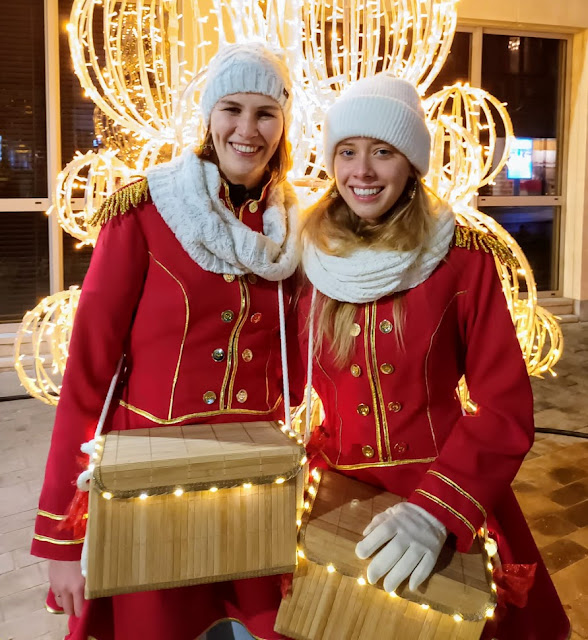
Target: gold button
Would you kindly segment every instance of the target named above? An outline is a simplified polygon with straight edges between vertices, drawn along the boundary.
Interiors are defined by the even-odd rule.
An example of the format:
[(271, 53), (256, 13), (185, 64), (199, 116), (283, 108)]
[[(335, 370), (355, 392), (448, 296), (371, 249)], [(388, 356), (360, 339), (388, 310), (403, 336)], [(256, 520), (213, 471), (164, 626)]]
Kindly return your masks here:
[(362, 403), (357, 406), (357, 413), (363, 416), (367, 416), (370, 412), (370, 407), (365, 404)]
[(256, 284), (257, 282), (257, 276), (254, 274), (249, 274), (247, 277), (249, 282), (252, 284)]
[(258, 208), (258, 203), (255, 201), (254, 201), (250, 203), (249, 207), (249, 211), (252, 213), (253, 213), (257, 212)]
[(215, 393), (211, 391), (206, 391), (208, 392), (204, 393), (203, 398), (204, 402), (208, 405), (210, 405), (214, 403), (217, 397)]
[(373, 458), (375, 454), (374, 448), (369, 445), (364, 445), (362, 448), (362, 452), (365, 457), (368, 458)]
[(353, 324), (350, 331), (351, 336), (356, 337), (361, 333), (361, 328), (359, 324), (357, 323), (353, 323)]
[(393, 412), (398, 412), (400, 411), (402, 407), (401, 403), (394, 401), (396, 402), (390, 402), (388, 405), (388, 409)]
[(242, 357), (245, 362), (249, 362), (252, 360), (253, 356), (253, 354), (251, 350), (249, 349), (245, 349), (242, 354)]
[(357, 377), (361, 376), (362, 371), (360, 366), (356, 364), (352, 364), (350, 368), (351, 372), (351, 374), (355, 377)]
[(379, 327), (381, 332), (387, 334), (391, 332), (393, 328), (393, 323), (386, 319), (380, 323)]
[(212, 353), (212, 357), (215, 362), (222, 362), (225, 358), (225, 351), (220, 348), (216, 348)]
[(236, 400), (237, 398), (238, 402), (243, 403), (247, 400), (248, 395), (246, 390), (242, 389), (238, 391), (236, 395)]
[(222, 312), (221, 317), (224, 322), (231, 322), (234, 318), (234, 312), (230, 310), (226, 310)]
[(224, 274), (223, 277), (226, 282), (231, 283), (235, 280), (235, 275), (233, 274)]
[(260, 322), (262, 318), (262, 314), (259, 312), (253, 313), (250, 319), (252, 323), (256, 324)]
[(393, 365), (387, 363), (383, 363), (380, 367), (380, 370), (382, 373), (387, 375), (393, 373), (395, 369)]

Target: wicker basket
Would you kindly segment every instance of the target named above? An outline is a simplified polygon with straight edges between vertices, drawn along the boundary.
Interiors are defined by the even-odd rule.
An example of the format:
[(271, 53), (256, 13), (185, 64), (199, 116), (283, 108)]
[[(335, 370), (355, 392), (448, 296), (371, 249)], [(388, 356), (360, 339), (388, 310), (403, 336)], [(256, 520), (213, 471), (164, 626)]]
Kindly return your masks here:
[(101, 456), (96, 462), (90, 491), (87, 533), (88, 566), (86, 584), (86, 598), (288, 572), (295, 567), (297, 507), (302, 504), (304, 448), (273, 422), (252, 422), (114, 431), (106, 435)]
[(304, 517), (299, 536), (299, 561), (294, 575), (291, 593), (282, 600), (275, 626), (277, 632), (298, 640), (380, 640), (385, 637), (407, 640), (478, 640), (495, 603), (487, 557), (478, 540), (471, 553), (461, 554), (446, 545), (430, 578), (415, 593), (409, 590), (406, 580), (392, 597), (382, 589), (382, 581), (371, 587), (364, 578), (369, 560), (360, 560), (354, 553), (355, 546), (362, 538), (362, 532), (373, 516), (400, 501), (397, 496), (333, 472), (325, 472), (321, 479), (314, 502)]

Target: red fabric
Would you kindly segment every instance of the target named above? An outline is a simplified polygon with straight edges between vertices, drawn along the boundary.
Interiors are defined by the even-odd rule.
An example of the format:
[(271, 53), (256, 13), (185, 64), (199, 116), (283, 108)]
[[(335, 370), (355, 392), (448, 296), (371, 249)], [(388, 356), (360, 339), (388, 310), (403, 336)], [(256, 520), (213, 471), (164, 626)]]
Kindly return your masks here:
[[(456, 537), (458, 550), (467, 551), (487, 516), (489, 529), (496, 532), (502, 561), (508, 564), (537, 564), (536, 583), (530, 588), (528, 605), (520, 610), (510, 604), (496, 634), (487, 637), (502, 640), (565, 640), (570, 626), (510, 486), (534, 438), (532, 395), (527, 372), (501, 288), (493, 256), (482, 251), (453, 247), (443, 262), (424, 283), (405, 293), (397, 304), (402, 304), (404, 344), (400, 347), (390, 326), (394, 319), (394, 299), (390, 296), (360, 307), (354, 321), (360, 326), (349, 365), (338, 369), (328, 344), (318, 350), (313, 369), (313, 386), (324, 404), (325, 418), (322, 427), (325, 432), (312, 440), (321, 443), (323, 461), (342, 473), (401, 495), (435, 515)], [(473, 400), (480, 407), (475, 415), (463, 415), (455, 389), (464, 374)], [(298, 311), (303, 319), (309, 313), (310, 291), (304, 291)], [(299, 332), (301, 354), (308, 352), (306, 331)]]
[(519, 608), (523, 608), (527, 605), (529, 592), (534, 582), (537, 564), (504, 564), (499, 568), (495, 569), (493, 573), (493, 579), (497, 586), (498, 604), (511, 604)]
[[(126, 353), (125, 366), (105, 429), (132, 429), (172, 424), (215, 423), (283, 418), (277, 283), (254, 277), (227, 279), (199, 268), (183, 249), (150, 201), (108, 222), (101, 231), (84, 284), (72, 334), (67, 365), (49, 453), (32, 548), (33, 555), (60, 560), (79, 560), (84, 535), (63, 525), (69, 506), (77, 522), (82, 504), (76, 498), (75, 480), (80, 471), (77, 461), (81, 444), (92, 436), (121, 353)], [(163, 640), (192, 640), (221, 617), (236, 617), (262, 638), (277, 639), (272, 626), (280, 599), (280, 576), (274, 577), (104, 598), (86, 602), (80, 619), (70, 618), (71, 639), (81, 640), (93, 635), (98, 640)], [(246, 204), (236, 213), (253, 229), (262, 233), (263, 204), (253, 213)], [(292, 403), (301, 401), (304, 373), (296, 369), (294, 360), (290, 372)], [(287, 321), (295, 327), (291, 306), (292, 281), (284, 282)], [(213, 361), (211, 353), (219, 347), (227, 352), (223, 362)], [(206, 391), (216, 392), (216, 400), (209, 406), (202, 397)], [(241, 388), (247, 391), (247, 400), (239, 402), (236, 395)], [(252, 351), (253, 358), (242, 358), (244, 349)], [(232, 320), (226, 320), (225, 310), (233, 312)]]

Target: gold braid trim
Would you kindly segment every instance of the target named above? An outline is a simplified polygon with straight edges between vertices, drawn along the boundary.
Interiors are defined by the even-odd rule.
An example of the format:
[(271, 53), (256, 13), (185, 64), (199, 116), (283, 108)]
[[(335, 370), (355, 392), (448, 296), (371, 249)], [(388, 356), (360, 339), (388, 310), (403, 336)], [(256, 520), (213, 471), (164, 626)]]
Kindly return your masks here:
[(460, 225), (456, 225), (454, 235), (453, 244), (457, 247), (468, 249), (482, 250), (488, 253), (492, 253), (503, 265), (517, 268), (520, 266), (514, 254), (508, 249), (507, 245), (491, 232), (486, 232)]
[(101, 226), (116, 216), (125, 214), (133, 207), (137, 206), (143, 201), (147, 201), (149, 197), (149, 190), (147, 178), (143, 178), (139, 180), (123, 187), (108, 197), (102, 204), (100, 208), (87, 223), (91, 226)]

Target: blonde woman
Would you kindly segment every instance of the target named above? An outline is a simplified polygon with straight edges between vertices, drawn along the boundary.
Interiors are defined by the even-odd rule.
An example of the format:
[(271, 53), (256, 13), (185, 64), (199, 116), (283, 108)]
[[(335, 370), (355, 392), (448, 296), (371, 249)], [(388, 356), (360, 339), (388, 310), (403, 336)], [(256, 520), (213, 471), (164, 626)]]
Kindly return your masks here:
[[(453, 213), (429, 194), (421, 182), (429, 167), (430, 140), (418, 94), (410, 83), (383, 74), (357, 82), (330, 108), (325, 121), (325, 158), (334, 186), (310, 211), (303, 227), (303, 264), (309, 282), (298, 309), (304, 319), (311, 311), (314, 317), (312, 383), (324, 404), (325, 418), (310, 442), (316, 463), (403, 496), (407, 500), (373, 518), (355, 552), (361, 558), (370, 558), (367, 575), (371, 584), (383, 578), (384, 588), (392, 593), (406, 578), (415, 590), (429, 575), (448, 536), (461, 552), (469, 549), (477, 531), (485, 524), (498, 545), (503, 570), (496, 577), (501, 605), (483, 637), (504, 640), (566, 640), (570, 626), (510, 486), (534, 438), (532, 395), (527, 373), (495, 267), (495, 257), (506, 260), (495, 240), (456, 225)], [(478, 411), (464, 415), (455, 389), (464, 374)]]

